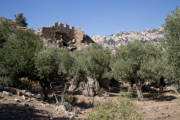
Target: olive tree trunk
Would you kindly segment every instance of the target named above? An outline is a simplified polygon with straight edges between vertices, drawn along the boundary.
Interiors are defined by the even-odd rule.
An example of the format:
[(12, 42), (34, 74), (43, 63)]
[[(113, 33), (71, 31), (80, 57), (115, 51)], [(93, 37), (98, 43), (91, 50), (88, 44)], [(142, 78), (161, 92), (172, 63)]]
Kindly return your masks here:
[(138, 100), (142, 101), (143, 99), (142, 86), (142, 84), (139, 80), (135, 85), (138, 97)]

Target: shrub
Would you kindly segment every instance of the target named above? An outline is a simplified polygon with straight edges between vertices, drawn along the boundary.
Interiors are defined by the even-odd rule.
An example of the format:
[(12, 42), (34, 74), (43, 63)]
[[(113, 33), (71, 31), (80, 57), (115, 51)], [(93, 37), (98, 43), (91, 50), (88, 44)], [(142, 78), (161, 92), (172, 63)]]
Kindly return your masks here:
[(34, 61), (35, 53), (36, 53), (42, 49), (42, 42), (39, 36), (35, 35), (33, 32), (29, 31), (16, 30), (15, 33), (9, 36), (8, 40), (4, 45), (2, 49), (2, 59), (3, 63), (2, 63), (7, 70), (11, 72), (10, 73), (19, 78), (22, 77), (28, 77), (32, 78), (35, 74), (34, 72), (35, 68)]
[[(4, 44), (8, 39), (9, 37), (14, 31), (11, 27), (7, 21), (0, 21), (0, 50), (1, 50)], [(1, 51), (0, 53), (1, 55)]]
[(93, 109), (93, 112), (87, 114), (87, 120), (143, 120), (141, 115), (136, 112), (136, 108), (134, 104), (128, 100), (126, 100), (121, 98), (116, 101), (109, 101), (102, 103), (101, 103)]
[(20, 77), (25, 77), (34, 78), (36, 75), (34, 63), (34, 59), (35, 53), (39, 51), (42, 47), (42, 41), (39, 36), (34, 34), (32, 31), (28, 30), (25, 31), (21, 30), (13, 29), (9, 23), (5, 21), (1, 21), (0, 24), (0, 65), (2, 69), (6, 71), (5, 79), (8, 81), (12, 83), (18, 84), (17, 81)]
[(169, 61), (173, 67), (174, 77), (173, 81), (180, 86), (180, 46), (179, 48), (180, 44), (180, 7), (177, 7), (176, 9), (171, 12), (172, 13), (168, 15), (165, 20), (166, 20), (166, 22), (164, 26), (165, 28), (165, 37), (164, 44), (165, 42), (165, 47), (169, 55)]

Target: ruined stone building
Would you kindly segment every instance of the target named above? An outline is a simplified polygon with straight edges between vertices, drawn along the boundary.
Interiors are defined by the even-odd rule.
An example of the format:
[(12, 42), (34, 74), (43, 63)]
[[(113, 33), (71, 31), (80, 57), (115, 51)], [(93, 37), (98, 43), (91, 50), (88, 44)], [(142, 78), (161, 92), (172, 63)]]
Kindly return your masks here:
[(47, 27), (40, 27), (39, 30), (38, 34), (42, 37), (43, 41), (45, 46), (52, 45), (54, 45), (56, 47), (66, 47), (70, 50), (78, 49), (82, 49), (87, 45), (91, 43), (93, 43), (92, 39), (86, 35), (84, 33), (79, 27), (76, 29), (73, 27), (69, 27), (69, 25), (65, 25), (61, 23), (59, 25), (56, 21), (53, 26)]
[(59, 25), (56, 21), (53, 26), (48, 27), (44, 26), (43, 27), (39, 27), (39, 31), (34, 31), (36, 30), (25, 27), (18, 26), (15, 21), (2, 17), (0, 17), (0, 22), (3, 21), (5, 21), (9, 23), (14, 29), (29, 30), (33, 31), (34, 33), (40, 35), (40, 36), (42, 39), (45, 47), (46, 46), (52, 45), (58, 48), (59, 47), (66, 47), (70, 50), (79, 49), (83, 49), (88, 45), (91, 43), (95, 43), (94, 42), (89, 36), (84, 34), (84, 33), (79, 27), (76, 29), (73, 27), (71, 27), (68, 25), (67, 24), (65, 25), (61, 23)]

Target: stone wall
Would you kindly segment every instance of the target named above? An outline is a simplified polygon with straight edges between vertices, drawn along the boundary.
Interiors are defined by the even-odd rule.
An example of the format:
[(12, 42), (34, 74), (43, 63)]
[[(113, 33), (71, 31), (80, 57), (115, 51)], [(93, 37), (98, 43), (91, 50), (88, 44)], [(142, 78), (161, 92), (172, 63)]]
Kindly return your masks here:
[(47, 27), (41, 27), (39, 28), (39, 32), (38, 32), (39, 34), (43, 39), (45, 46), (52, 45), (54, 45), (56, 47), (66, 47), (71, 50), (76, 49), (81, 49), (82, 47), (84, 36), (84, 32), (78, 27), (76, 30), (74, 27), (70, 27), (70, 26), (66, 24), (67, 25), (61, 24), (63, 23), (58, 24), (56, 21), (53, 26)]

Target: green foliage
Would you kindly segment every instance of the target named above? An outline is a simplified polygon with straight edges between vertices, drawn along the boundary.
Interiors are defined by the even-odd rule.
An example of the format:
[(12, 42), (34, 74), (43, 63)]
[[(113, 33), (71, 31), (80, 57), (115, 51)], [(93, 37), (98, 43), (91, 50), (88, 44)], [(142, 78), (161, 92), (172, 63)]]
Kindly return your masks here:
[(9, 73), (1, 63), (0, 65), (0, 83), (5, 84), (7, 86), (8, 86), (13, 84), (11, 76), (10, 77)]
[(12, 80), (9, 73), (7, 69), (4, 65), (3, 62), (4, 64), (3, 57), (4, 56), (3, 49), (4, 45), (8, 40), (9, 36), (14, 32), (13, 29), (12, 29), (7, 21), (0, 21), (0, 59), (1, 57), (0, 62), (0, 83), (2, 83), (8, 85), (12, 85)]
[(136, 112), (136, 108), (134, 104), (133, 106), (133, 103), (128, 100), (126, 100), (121, 98), (119, 99), (117, 100), (119, 101), (109, 101), (102, 103), (101, 103), (93, 109), (93, 112), (87, 114), (87, 120), (143, 120), (143, 118)]
[(70, 52), (66, 49), (60, 49), (58, 52), (57, 59), (59, 64), (57, 65), (59, 65), (58, 68), (58, 72), (61, 76), (61, 74), (71, 75), (73, 73), (72, 68), (72, 67), (74, 64), (74, 59), (70, 54)]
[(157, 48), (150, 44), (143, 44), (138, 41), (135, 41), (131, 42), (126, 45), (122, 46), (117, 50), (115, 55), (114, 56), (111, 64), (114, 77), (117, 79), (118, 79), (129, 82), (135, 83), (140, 80), (143, 82), (146, 78), (146, 76), (143, 72), (142, 66), (148, 66), (148, 61), (155, 60), (161, 55), (160, 54)]
[(8, 23), (9, 22), (4, 21), (0, 21), (0, 50), (2, 48), (4, 43), (8, 40), (8, 38), (13, 32), (13, 30)]
[(71, 70), (73, 63), (73, 57), (71, 57), (67, 49), (58, 49), (52, 46), (48, 46), (50, 47), (45, 48), (36, 55), (35, 64), (36, 68), (38, 72), (39, 80), (42, 87), (45, 98), (47, 98), (47, 93), (50, 88), (51, 81), (52, 82), (58, 80), (60, 80), (59, 83), (60, 81), (65, 88), (64, 83), (66, 82), (65, 77), (69, 75), (71, 75)]
[(172, 12), (172, 13), (167, 16), (165, 26), (164, 24), (165, 30), (165, 37), (164, 44), (165, 42), (165, 47), (169, 55), (169, 61), (173, 67), (174, 71), (174, 78), (176, 82), (180, 84), (180, 46), (179, 48), (180, 44), (180, 8), (178, 7), (173, 11)]
[(87, 52), (85, 53), (86, 58), (85, 61), (86, 59), (86, 65), (85, 63), (86, 67), (88, 76), (93, 77), (91, 78), (96, 78), (99, 82), (104, 78), (109, 78), (111, 77), (110, 70), (111, 70), (109, 65), (110, 65), (111, 56), (109, 55), (111, 54), (109, 50), (104, 48), (100, 45), (96, 44), (92, 44), (92, 45), (88, 47)]
[(137, 93), (139, 98), (142, 98), (142, 87), (145, 82), (150, 81), (148, 82), (154, 81), (158, 84), (161, 78), (165, 79), (166, 78), (170, 78), (170, 66), (168, 66), (167, 60), (162, 49), (159, 48), (149, 43), (146, 43), (144, 44), (138, 41), (134, 41), (132, 42), (131, 42), (126, 45), (122, 46), (117, 50), (115, 55), (114, 56), (111, 64), (113, 76), (117, 79), (128, 82), (132, 85), (135, 84), (136, 86)]
[(160, 55), (159, 54), (158, 59), (148, 59), (150, 60), (146, 62), (148, 63), (142, 65), (141, 69), (142, 69), (139, 73), (139, 75), (143, 77), (144, 79), (148, 79), (152, 81), (153, 82), (160, 83), (160, 79), (163, 79), (167, 81), (165, 82), (168, 82), (172, 80), (173, 78), (173, 69), (171, 65), (169, 64), (168, 60), (168, 56), (166, 52), (164, 51), (159, 51)]
[(87, 77), (91, 77), (98, 80), (99, 84), (101, 85), (103, 79), (106, 78), (111, 78), (110, 68), (109, 64), (110, 65), (111, 56), (109, 55), (111, 54), (109, 50), (104, 48), (100, 45), (96, 44), (92, 44), (86, 49), (88, 50), (82, 51), (73, 51), (71, 54), (71, 55), (74, 59), (72, 60), (74, 61), (72, 65), (71, 72), (74, 77), (75, 81), (76, 79), (77, 85), (80, 81), (88, 79), (87, 78)]
[(39, 36), (35, 35), (33, 32), (29, 31), (15, 30), (13, 33), (9, 34), (7, 34), (6, 39), (7, 39), (6, 42), (3, 43), (3, 47), (1, 49), (0, 47), (1, 55), (0, 53), (1, 58), (0, 63), (5, 70), (6, 70), (7, 74), (5, 75), (8, 80), (9, 82), (11, 77), (12, 78), (11, 82), (17, 83), (17, 81), (16, 80), (21, 77), (27, 77), (32, 78), (35, 76), (36, 76), (35, 70), (34, 59), (35, 53), (39, 51), (42, 47), (42, 42)]
[(33, 73), (34, 67), (34, 59), (35, 53), (39, 51), (42, 47), (42, 42), (40, 38), (32, 32), (31, 31), (27, 31), (17, 30), (14, 34), (10, 35), (7, 42), (5, 43), (3, 49), (2, 49), (4, 65), (10, 72), (19, 76), (19, 77), (23, 77), (26, 76), (31, 77)]
[(73, 63), (71, 70), (71, 73), (74, 77), (76, 84), (77, 84), (82, 81), (86, 79), (87, 75), (86, 62), (86, 57), (84, 52), (82, 51), (74, 51), (69, 54), (73, 57), (74, 60)]
[(27, 25), (26, 19), (23, 15), (23, 13), (19, 13), (14, 15), (16, 23), (20, 26), (25, 27), (27, 27), (28, 23)]
[(57, 56), (58, 50), (55, 48), (50, 46), (50, 47), (45, 48), (41, 50), (41, 51), (37, 53), (35, 61), (35, 65), (37, 70), (38, 70), (38, 75), (41, 80), (46, 80), (47, 83), (47, 80), (52, 79), (57, 76), (58, 72), (58, 67)]

